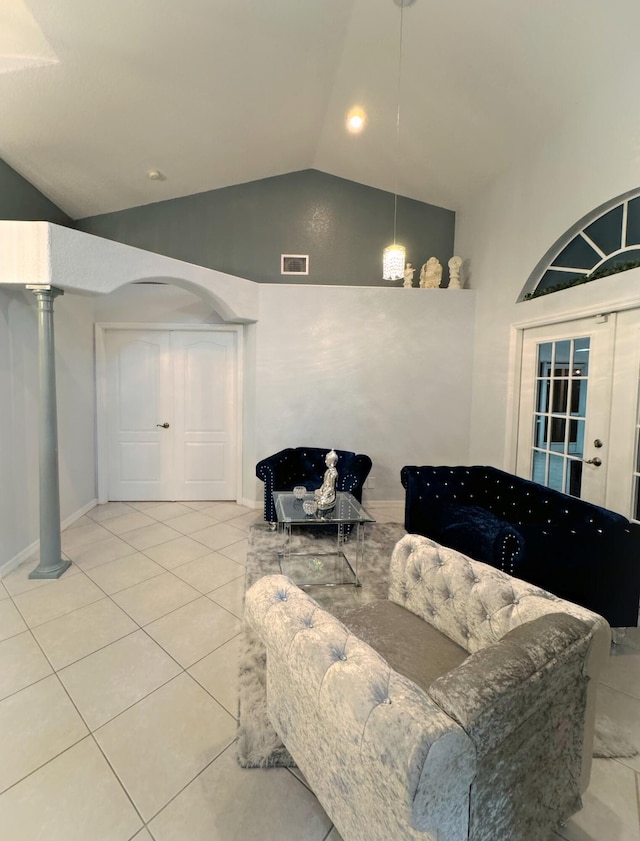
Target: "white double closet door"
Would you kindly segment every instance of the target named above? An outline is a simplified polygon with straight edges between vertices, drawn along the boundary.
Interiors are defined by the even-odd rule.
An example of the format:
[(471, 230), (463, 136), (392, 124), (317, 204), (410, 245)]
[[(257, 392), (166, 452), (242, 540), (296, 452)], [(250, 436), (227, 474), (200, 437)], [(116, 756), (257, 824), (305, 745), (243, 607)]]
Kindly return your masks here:
[(238, 395), (238, 333), (231, 331), (106, 329), (105, 334), (105, 397), (108, 498), (112, 500), (227, 500), (236, 498)]

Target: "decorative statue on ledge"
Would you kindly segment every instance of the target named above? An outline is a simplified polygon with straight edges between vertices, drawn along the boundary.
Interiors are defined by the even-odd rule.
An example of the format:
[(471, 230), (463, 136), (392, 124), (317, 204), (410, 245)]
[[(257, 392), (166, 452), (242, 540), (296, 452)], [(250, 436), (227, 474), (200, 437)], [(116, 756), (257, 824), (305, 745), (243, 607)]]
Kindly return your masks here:
[(422, 267), (420, 274), (420, 288), (437, 288), (440, 286), (442, 275), (442, 266), (437, 257), (431, 257)]
[(449, 281), (448, 288), (462, 288), (461, 283), (460, 274), (463, 261), (461, 257), (457, 256), (453, 256), (448, 262), (449, 272)]
[(324, 474), (323, 483), (320, 488), (314, 491), (314, 496), (318, 504), (318, 510), (328, 510), (335, 504), (336, 498), (335, 486), (338, 475), (336, 465), (339, 457), (333, 448), (325, 457), (325, 462), (327, 469)]
[(410, 262), (407, 262), (404, 271), (404, 281), (403, 285), (405, 288), (409, 288), (413, 286), (413, 280), (415, 269)]

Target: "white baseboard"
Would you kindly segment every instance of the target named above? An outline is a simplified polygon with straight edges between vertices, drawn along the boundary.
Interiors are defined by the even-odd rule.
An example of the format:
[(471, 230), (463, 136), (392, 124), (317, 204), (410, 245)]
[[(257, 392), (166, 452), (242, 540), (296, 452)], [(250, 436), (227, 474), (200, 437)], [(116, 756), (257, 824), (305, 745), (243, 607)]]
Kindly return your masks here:
[[(39, 539), (25, 548), (12, 558), (0, 565), (0, 580), (7, 575), (36, 553), (39, 549)], [(94, 499), (65, 519), (61, 524), (61, 531), (63, 531), (95, 507), (98, 499)]]
[(244, 498), (240, 500), (238, 504), (253, 509), (257, 509), (262, 507), (263, 501), (252, 500)]

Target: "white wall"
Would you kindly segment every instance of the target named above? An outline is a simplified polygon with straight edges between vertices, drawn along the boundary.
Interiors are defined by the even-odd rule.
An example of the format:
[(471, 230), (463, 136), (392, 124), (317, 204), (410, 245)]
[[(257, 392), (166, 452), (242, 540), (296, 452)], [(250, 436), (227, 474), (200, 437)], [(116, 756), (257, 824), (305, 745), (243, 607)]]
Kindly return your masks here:
[(474, 304), (474, 293), (468, 290), (429, 290), (415, 289), (263, 285), (260, 289), (260, 318), (256, 326), (256, 459), (260, 459), (283, 448), (302, 445), (340, 448), (368, 454), (372, 458), (376, 489), (367, 492), (367, 499), (398, 500), (405, 498), (399, 476), (402, 465), (468, 463)]
[[(377, 488), (367, 492), (369, 499), (404, 499), (398, 473), (404, 464), (468, 463), (474, 308), (475, 295), (472, 291), (264, 285), (260, 289), (260, 319), (255, 325), (245, 325), (243, 481), (245, 500), (258, 503), (262, 496), (262, 483), (255, 478), (255, 461), (284, 447), (304, 444), (357, 450), (372, 456)], [(210, 305), (188, 292), (169, 286), (144, 285), (123, 288), (106, 297), (66, 294), (54, 303), (61, 509), (63, 522), (91, 504), (96, 496), (94, 350), (94, 322), (216, 322), (219, 318)], [(13, 287), (0, 288), (0, 568), (20, 557), (38, 538), (38, 373), (36, 302), (32, 293)]]
[[(16, 288), (2, 288), (0, 292), (0, 513), (0, 569), (38, 540), (39, 524), (38, 453), (38, 352), (36, 299), (32, 293)], [(61, 515), (63, 522), (95, 498), (94, 428), (92, 300), (86, 297), (65, 295), (54, 302), (54, 314), (56, 351)]]
[[(529, 318), (537, 302), (514, 303), (537, 262), (561, 235), (583, 216), (606, 201), (640, 185), (640, 111), (632, 106), (637, 94), (634, 89), (640, 68), (640, 58), (635, 57), (627, 75), (604, 89), (589, 95), (589, 101), (567, 115), (565, 124), (549, 126), (548, 142), (533, 152), (522, 155), (520, 160), (457, 214), (456, 252), (469, 260), (470, 286), (477, 291), (477, 306), (471, 426), (471, 462), (507, 466), (506, 411), (509, 388), (509, 328), (512, 323)], [(568, 291), (550, 295), (546, 311), (567, 307)], [(577, 308), (593, 293), (585, 286), (572, 291), (572, 300)], [(608, 284), (607, 278), (593, 284)]]

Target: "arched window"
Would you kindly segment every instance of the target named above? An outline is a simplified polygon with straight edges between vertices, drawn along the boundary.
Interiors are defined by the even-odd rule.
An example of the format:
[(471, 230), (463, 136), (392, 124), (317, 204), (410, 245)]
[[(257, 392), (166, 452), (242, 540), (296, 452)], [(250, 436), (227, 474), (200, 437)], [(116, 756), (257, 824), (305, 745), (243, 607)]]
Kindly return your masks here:
[(521, 293), (520, 301), (557, 291), (611, 274), (640, 266), (640, 188), (611, 200), (585, 216), (562, 236), (543, 257), (530, 276)]

